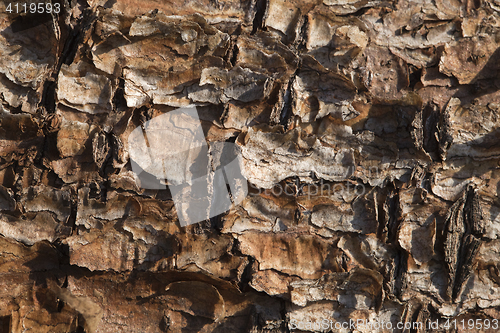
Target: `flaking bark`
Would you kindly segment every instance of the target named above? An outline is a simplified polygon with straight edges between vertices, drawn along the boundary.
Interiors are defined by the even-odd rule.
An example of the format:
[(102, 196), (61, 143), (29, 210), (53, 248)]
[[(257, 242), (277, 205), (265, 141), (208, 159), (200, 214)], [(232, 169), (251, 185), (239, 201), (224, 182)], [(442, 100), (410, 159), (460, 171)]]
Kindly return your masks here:
[[(8, 14), (5, 1), (0, 7), (0, 332), (320, 332), (323, 319), (340, 324), (354, 320), (391, 323), (393, 328), (358, 327), (358, 332), (392, 332), (399, 322), (422, 323), (401, 332), (429, 332), (431, 322), (482, 320), (499, 320), (500, 282), (499, 121), (500, 117), (499, 38), (500, 7), (496, 1), (414, 1), (218, 0), (126, 1), (62, 1), (60, 14)], [(132, 165), (128, 139), (133, 130), (176, 108), (196, 105), (209, 156), (203, 156), (216, 168), (226, 143), (235, 144), (241, 155), (241, 169), (250, 193), (225, 213), (182, 228), (170, 190), (145, 188), (145, 182), (157, 182), (155, 175), (139, 179)], [(229, 185), (244, 188), (240, 179)]]

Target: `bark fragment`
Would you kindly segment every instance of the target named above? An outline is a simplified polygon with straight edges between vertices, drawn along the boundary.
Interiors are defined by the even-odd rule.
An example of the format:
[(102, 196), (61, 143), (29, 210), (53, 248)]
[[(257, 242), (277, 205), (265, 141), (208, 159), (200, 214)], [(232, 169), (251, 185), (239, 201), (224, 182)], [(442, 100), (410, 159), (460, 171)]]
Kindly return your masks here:
[(459, 297), (471, 273), (474, 264), (475, 258), (480, 246), (481, 242), (477, 237), (481, 237), (484, 232), (482, 225), (480, 208), (476, 192), (474, 188), (470, 186), (463, 193), (462, 197), (454, 203), (446, 217), (445, 224), (445, 229), (443, 229), (445, 258), (448, 275), (448, 279), (447, 296), (454, 301)]

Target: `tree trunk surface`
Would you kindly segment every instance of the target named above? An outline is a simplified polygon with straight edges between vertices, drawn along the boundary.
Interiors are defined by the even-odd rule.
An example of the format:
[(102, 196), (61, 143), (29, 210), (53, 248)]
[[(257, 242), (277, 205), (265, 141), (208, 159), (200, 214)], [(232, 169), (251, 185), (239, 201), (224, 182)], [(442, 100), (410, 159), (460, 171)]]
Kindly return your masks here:
[(0, 332), (46, 332), (498, 332), (500, 328), (500, 80), (500, 2), (496, 0), (385, 1), (381, 0), (81, 0), (44, 2), (0, 2)]

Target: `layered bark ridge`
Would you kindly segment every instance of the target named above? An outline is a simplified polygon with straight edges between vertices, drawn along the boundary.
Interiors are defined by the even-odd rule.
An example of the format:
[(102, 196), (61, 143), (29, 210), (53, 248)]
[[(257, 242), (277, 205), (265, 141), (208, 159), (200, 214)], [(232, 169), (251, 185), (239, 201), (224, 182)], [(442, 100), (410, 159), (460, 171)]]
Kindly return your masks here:
[[(0, 332), (224, 332), (355, 331), (351, 325), (335, 326), (353, 320), (386, 326), (358, 326), (356, 332), (497, 331), (500, 301), (500, 147), (499, 143), (500, 91), (500, 3), (496, 0), (473, 1), (255, 0), (81, 1), (63, 1), (60, 14), (8, 14), (5, 1), (0, 4)], [(197, 224), (181, 227), (170, 191), (141, 188), (130, 161), (127, 138), (135, 128), (159, 115), (185, 106), (196, 106), (211, 154), (219, 142), (234, 142), (241, 150), (243, 172), (249, 183), (249, 195), (227, 212)], [(397, 329), (397, 322), (423, 323), (423, 327)]]

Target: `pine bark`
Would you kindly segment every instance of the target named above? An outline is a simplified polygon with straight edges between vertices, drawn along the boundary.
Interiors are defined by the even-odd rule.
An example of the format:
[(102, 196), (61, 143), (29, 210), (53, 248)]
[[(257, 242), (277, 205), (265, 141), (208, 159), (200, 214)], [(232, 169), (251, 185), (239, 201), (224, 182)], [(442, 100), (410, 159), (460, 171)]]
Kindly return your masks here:
[[(500, 41), (500, 4), (495, 0), (476, 1), (438, 0), (431, 2), (366, 0), (200, 0), (137, 1), (63, 0), (58, 13), (39, 12), (31, 14), (9, 2), (0, 3), (0, 332), (355, 332), (497, 332), (500, 325), (500, 209), (499, 193)], [(225, 213), (182, 227), (171, 191), (146, 187), (133, 169), (129, 140), (133, 130), (177, 108), (196, 107), (211, 161), (215, 161), (224, 142), (235, 143), (249, 193)]]

